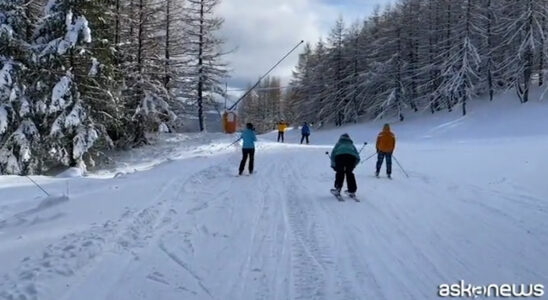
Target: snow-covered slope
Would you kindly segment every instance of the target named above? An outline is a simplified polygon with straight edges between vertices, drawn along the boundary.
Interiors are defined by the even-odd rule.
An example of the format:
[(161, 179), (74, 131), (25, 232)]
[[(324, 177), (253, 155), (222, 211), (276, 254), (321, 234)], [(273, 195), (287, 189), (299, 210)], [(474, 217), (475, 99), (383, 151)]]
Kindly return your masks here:
[[(345, 131), (358, 143), (373, 141), (383, 121), (313, 132), (310, 145), (298, 145), (298, 130), (288, 131), (285, 144), (274, 143), (275, 133), (261, 136), (256, 155), (256, 175), (235, 177), (240, 157), (239, 147), (226, 148), (233, 136), (177, 136), (164, 140), (159, 148), (147, 148), (117, 158), (118, 164), (107, 170), (94, 172), (88, 177), (65, 178), (31, 177), (46, 188), (53, 197), (47, 198), (25, 178), (0, 176), (0, 299), (354, 299), (437, 299), (438, 284), (462, 281), (478, 285), (501, 283), (547, 284), (548, 280), (548, 191), (545, 176), (548, 165), (548, 105), (541, 103), (518, 104), (506, 103), (496, 106), (482, 104), (472, 108), (468, 117), (444, 113), (393, 124), (398, 140), (396, 156), (409, 173), (409, 179), (394, 165), (394, 180), (374, 178), (374, 158), (356, 168), (359, 203), (351, 201), (339, 203), (328, 193), (335, 177), (325, 154)], [(375, 152), (370, 144), (362, 153), (364, 159)]]

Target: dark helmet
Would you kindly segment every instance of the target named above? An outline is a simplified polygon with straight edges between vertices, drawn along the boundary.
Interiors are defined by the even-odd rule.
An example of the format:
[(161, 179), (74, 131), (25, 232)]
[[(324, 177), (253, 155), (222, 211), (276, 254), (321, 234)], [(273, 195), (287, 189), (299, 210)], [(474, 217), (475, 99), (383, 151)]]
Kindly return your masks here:
[(253, 130), (254, 128), (253, 129), (253, 124), (251, 123), (247, 123), (246, 126), (247, 129), (249, 129)]

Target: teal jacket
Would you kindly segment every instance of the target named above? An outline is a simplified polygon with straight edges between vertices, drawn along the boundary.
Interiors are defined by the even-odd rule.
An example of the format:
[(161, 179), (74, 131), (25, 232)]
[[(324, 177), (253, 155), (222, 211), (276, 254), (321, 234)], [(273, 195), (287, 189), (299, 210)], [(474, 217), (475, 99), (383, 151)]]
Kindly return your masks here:
[(356, 165), (359, 163), (360, 159), (359, 153), (354, 145), (352, 140), (349, 137), (345, 136), (341, 136), (339, 140), (333, 149), (331, 153), (331, 167), (334, 168), (335, 166), (335, 157), (339, 155), (345, 154), (349, 154), (354, 156), (355, 158), (356, 156)]
[(245, 149), (254, 149), (255, 147), (254, 142), (258, 141), (257, 140), (256, 136), (253, 130), (249, 129), (245, 129), (241, 134), (241, 139), (243, 140), (243, 144), (242, 148)]

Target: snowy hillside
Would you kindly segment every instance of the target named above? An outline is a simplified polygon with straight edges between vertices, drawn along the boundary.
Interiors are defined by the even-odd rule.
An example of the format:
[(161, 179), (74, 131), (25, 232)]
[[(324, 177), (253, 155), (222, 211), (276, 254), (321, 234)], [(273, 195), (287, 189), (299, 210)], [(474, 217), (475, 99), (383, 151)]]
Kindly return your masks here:
[[(438, 285), (457, 283), (461, 280), (474, 285), (499, 284), (548, 284), (548, 188), (545, 183), (548, 166), (548, 104), (542, 103), (516, 104), (501, 98), (497, 106), (476, 102), (466, 117), (442, 113), (392, 124), (397, 140), (396, 156), (409, 174), (409, 179), (394, 165), (394, 180), (374, 177), (374, 157), (356, 168), (360, 204), (353, 201), (337, 202), (329, 192), (335, 178), (324, 151), (329, 151), (342, 133), (348, 132), (358, 145), (366, 141), (373, 143), (382, 121), (312, 132), (311, 145), (298, 145), (298, 131), (287, 132), (285, 144), (275, 143), (275, 132), (260, 136), (256, 157), (256, 175), (237, 177), (236, 172), (241, 154), (238, 146), (227, 148), (234, 136), (215, 135), (175, 136), (164, 140), (159, 147), (149, 147), (116, 158), (117, 163), (106, 170), (94, 171), (86, 177), (64, 178), (34, 177), (53, 197), (48, 198), (24, 177), (2, 176), (0, 183), (0, 299), (368, 299), (437, 299)], [(374, 153), (374, 146), (369, 144), (361, 154), (364, 159)]]

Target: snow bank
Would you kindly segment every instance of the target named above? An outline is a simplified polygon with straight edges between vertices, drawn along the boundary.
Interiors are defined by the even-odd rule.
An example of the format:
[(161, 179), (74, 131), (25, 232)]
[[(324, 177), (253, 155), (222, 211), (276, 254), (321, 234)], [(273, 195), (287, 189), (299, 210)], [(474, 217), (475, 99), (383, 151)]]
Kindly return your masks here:
[[(107, 155), (111, 158), (113, 163), (110, 165), (99, 165), (94, 168), (89, 169), (88, 176), (101, 178), (122, 177), (127, 174), (139, 171), (145, 171), (169, 161), (173, 161), (195, 157), (206, 157), (234, 151), (234, 147), (229, 148), (227, 146), (237, 139), (237, 134), (230, 135), (219, 133), (163, 133), (152, 139), (153, 144), (126, 151), (118, 151), (108, 152)], [(235, 147), (239, 147), (237, 143)]]

